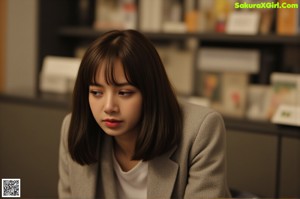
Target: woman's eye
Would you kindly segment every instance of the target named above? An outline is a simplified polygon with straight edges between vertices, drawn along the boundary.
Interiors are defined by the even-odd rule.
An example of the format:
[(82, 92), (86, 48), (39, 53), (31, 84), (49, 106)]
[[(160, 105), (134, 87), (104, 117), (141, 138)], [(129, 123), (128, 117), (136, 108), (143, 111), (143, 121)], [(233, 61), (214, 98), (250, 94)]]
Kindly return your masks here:
[(91, 90), (90, 93), (95, 96), (102, 96), (103, 94), (103, 92), (94, 90)]
[(135, 92), (131, 91), (120, 91), (119, 94), (121, 96), (129, 96), (133, 94)]

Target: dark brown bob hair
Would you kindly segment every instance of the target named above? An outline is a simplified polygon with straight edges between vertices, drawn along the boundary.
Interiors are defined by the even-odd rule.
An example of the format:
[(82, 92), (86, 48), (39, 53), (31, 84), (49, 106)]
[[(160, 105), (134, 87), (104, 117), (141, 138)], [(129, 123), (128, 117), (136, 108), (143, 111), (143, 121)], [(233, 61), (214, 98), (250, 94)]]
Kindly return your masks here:
[(94, 163), (98, 161), (99, 157), (98, 153), (104, 131), (100, 128), (93, 116), (90, 107), (88, 98), (89, 94), (89, 86), (94, 83), (99, 67), (105, 67), (105, 76), (108, 84), (117, 85), (114, 76), (114, 63), (116, 59), (120, 60), (124, 68), (124, 72), (128, 82), (140, 90), (142, 97), (142, 114), (140, 124), (140, 131), (137, 137), (134, 155), (132, 159), (145, 161), (150, 160), (166, 152), (179, 143), (183, 129), (182, 112), (166, 73), (163, 64), (153, 44), (142, 34), (134, 30), (113, 30), (105, 33), (92, 43), (87, 50), (83, 58), (80, 66), (75, 84), (73, 95), (72, 113), (68, 139), (68, 145), (70, 154), (73, 160), (82, 165)]

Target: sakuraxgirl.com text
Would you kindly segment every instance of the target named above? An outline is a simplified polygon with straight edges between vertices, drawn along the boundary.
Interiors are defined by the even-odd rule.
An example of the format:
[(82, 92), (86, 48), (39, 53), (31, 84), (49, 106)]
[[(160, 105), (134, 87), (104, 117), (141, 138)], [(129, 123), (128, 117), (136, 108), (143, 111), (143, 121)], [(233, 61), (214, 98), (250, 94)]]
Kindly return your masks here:
[(245, 3), (247, 2), (242, 3), (236, 2), (234, 5), (235, 8), (238, 9), (279, 9), (283, 8), (294, 9), (298, 9), (299, 5), (296, 3), (297, 4), (292, 4), (284, 2), (283, 3), (277, 2), (278, 3), (273, 2), (269, 2), (251, 3)]

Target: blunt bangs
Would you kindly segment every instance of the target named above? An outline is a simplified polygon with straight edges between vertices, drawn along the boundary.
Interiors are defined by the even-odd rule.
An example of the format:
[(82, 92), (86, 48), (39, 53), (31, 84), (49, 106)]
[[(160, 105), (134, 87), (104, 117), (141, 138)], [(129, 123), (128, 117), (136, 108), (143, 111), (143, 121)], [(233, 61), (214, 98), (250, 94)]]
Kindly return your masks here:
[(131, 67), (131, 63), (128, 64), (127, 59), (128, 61), (128, 54), (124, 53), (124, 45), (121, 45), (123, 44), (117, 41), (120, 41), (120, 36), (116, 37), (112, 42), (103, 44), (101, 42), (98, 47), (99, 51), (98, 56), (99, 54), (98, 61), (94, 62), (92, 66), (90, 66), (91, 70), (90, 75), (90, 80), (89, 85), (97, 85), (97, 80), (99, 73), (99, 72), (102, 68), (104, 71), (105, 76), (105, 80), (108, 85), (119, 86), (120, 82), (117, 81), (115, 77), (115, 68), (114, 66), (116, 61), (119, 60), (121, 61), (123, 68), (125, 77), (128, 83), (138, 88), (137, 81), (132, 81), (131, 75), (133, 71), (129, 69), (131, 68), (135, 68), (135, 66)]

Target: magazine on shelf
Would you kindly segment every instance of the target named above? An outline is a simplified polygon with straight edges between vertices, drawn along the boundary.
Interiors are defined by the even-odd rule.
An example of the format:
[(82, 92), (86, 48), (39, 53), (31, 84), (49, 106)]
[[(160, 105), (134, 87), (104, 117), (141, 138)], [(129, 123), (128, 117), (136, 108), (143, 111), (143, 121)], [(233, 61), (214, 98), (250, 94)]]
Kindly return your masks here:
[(268, 109), (268, 117), (271, 119), (277, 110), (277, 108), (281, 105), (300, 106), (300, 75), (298, 74), (282, 73), (276, 72), (271, 74), (271, 80), (272, 90), (270, 103)]
[(231, 73), (227, 72), (222, 75), (222, 108), (220, 109), (223, 114), (228, 116), (235, 117), (244, 117), (245, 115), (247, 98), (248, 80), (248, 74), (244, 73)]
[(227, 116), (234, 117), (244, 117), (246, 112), (247, 93), (248, 87), (248, 73), (224, 72), (220, 72), (200, 71), (199, 95), (204, 98), (209, 100), (211, 107), (217, 110), (223, 114)]

